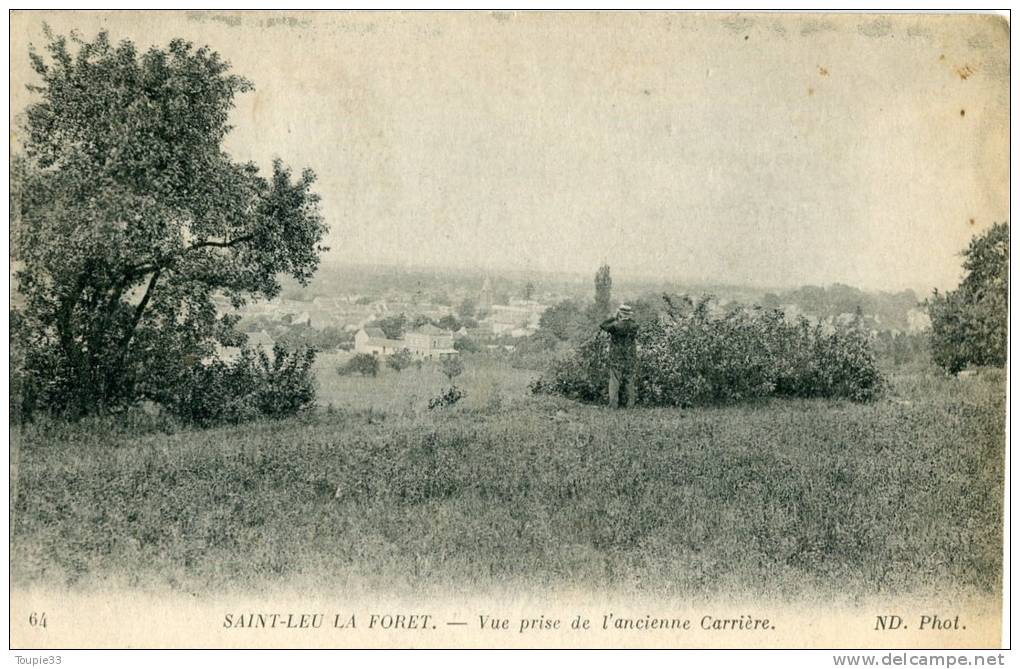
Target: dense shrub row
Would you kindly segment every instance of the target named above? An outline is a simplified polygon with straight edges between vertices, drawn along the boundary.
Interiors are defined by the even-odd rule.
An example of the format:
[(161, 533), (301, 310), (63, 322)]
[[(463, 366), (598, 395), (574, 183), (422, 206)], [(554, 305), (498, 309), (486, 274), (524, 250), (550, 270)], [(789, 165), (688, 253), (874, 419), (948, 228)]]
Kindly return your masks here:
[[(123, 399), (115, 405), (102, 407), (101, 415), (127, 415), (145, 400), (160, 407), (164, 415), (175, 417), (185, 423), (205, 426), (222, 423), (238, 423), (261, 418), (282, 418), (295, 415), (314, 405), (316, 393), (314, 370), (315, 350), (310, 348), (290, 350), (278, 342), (270, 355), (261, 349), (242, 347), (236, 359), (211, 358), (204, 361), (170, 360), (160, 368), (158, 381), (124, 387)], [(62, 401), (74, 378), (59, 373), (61, 369), (57, 364), (51, 365), (49, 375), (38, 373), (42, 366), (37, 363), (43, 348), (19, 345), (12, 339), (11, 389), (9, 404), (12, 423), (28, 422), (39, 416), (82, 418)], [(25, 355), (37, 355), (35, 366), (23, 363)], [(83, 395), (92, 390), (88, 387), (71, 389)], [(111, 397), (108, 391), (98, 391), (105, 397)]]
[[(810, 325), (804, 318), (790, 324), (780, 310), (731, 306), (723, 310), (708, 296), (695, 303), (686, 298), (665, 301), (663, 312), (640, 323), (638, 362), (638, 401), (648, 405), (693, 406), (777, 395), (803, 397), (836, 397), (862, 401), (873, 399), (884, 385), (866, 332), (854, 322), (828, 329)], [(558, 360), (532, 385), (533, 392), (558, 394), (582, 401), (603, 401), (607, 394), (609, 337), (603, 333), (591, 336)]]
[(237, 358), (229, 362), (218, 360), (189, 368), (182, 377), (169, 384), (159, 402), (171, 413), (188, 422), (203, 425), (222, 423), (240, 423), (259, 418), (279, 418), (294, 415), (311, 407), (315, 399), (314, 375), (312, 369), (315, 357), (314, 349), (288, 351), (277, 343), (271, 356), (261, 349), (243, 348)]

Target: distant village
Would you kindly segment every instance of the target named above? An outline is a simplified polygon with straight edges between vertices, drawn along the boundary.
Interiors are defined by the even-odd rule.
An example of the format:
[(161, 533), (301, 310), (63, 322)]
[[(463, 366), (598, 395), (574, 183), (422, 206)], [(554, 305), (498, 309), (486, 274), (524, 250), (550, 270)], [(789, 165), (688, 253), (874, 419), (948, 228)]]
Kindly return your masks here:
[[(553, 294), (518, 296), (496, 295), (488, 278), (473, 292), (466, 290), (455, 293), (459, 300), (444, 299), (442, 304), (417, 292), (392, 290), (377, 298), (353, 293), (334, 297), (317, 296), (309, 300), (289, 299), (282, 297), (246, 305), (241, 312), (240, 328), (248, 333), (249, 345), (268, 349), (281, 338), (329, 338), (327, 343), (319, 342), (319, 348), (348, 350), (380, 356), (387, 356), (405, 349), (418, 359), (437, 359), (458, 354), (458, 342), (471, 341), (473, 345), (489, 349), (514, 350), (514, 341), (535, 334), (545, 309), (565, 296)], [(387, 321), (395, 322), (402, 319), (399, 336), (386, 332)]]

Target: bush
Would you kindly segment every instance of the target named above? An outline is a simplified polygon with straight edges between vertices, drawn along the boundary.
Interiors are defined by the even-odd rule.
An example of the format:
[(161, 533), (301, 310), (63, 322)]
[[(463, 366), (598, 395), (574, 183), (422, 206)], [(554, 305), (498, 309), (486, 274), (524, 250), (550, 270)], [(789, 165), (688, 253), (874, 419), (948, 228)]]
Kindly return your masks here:
[(451, 380), (462, 373), (464, 369), (463, 363), (459, 356), (445, 357), (440, 362), (440, 371), (450, 380)]
[(410, 350), (404, 348), (388, 357), (386, 362), (387, 366), (399, 372), (411, 366), (415, 362), (414, 357)]
[[(680, 307), (668, 299), (666, 312), (657, 319), (644, 319), (639, 336), (637, 381), (638, 399), (642, 404), (665, 406), (691, 406), (744, 400), (775, 395), (805, 397), (845, 397), (859, 402), (875, 398), (883, 383), (866, 333), (856, 325), (825, 329), (820, 325), (811, 327), (804, 318), (793, 324), (786, 322), (781, 311), (734, 306), (722, 311), (711, 298), (704, 298), (696, 304), (685, 298)], [(581, 401), (598, 402), (607, 400), (609, 336), (599, 332), (556, 361), (532, 386), (532, 392), (557, 394)]]
[(431, 399), (428, 406), (430, 410), (452, 406), (467, 395), (466, 393), (455, 385), (451, 385), (444, 393)]
[(481, 347), (476, 340), (467, 336), (466, 336), (455, 339), (452, 347), (460, 353), (476, 353), (481, 351)]
[(260, 349), (256, 351), (246, 347), (241, 350), (238, 358), (230, 362), (218, 360), (193, 367), (169, 384), (166, 393), (158, 399), (171, 413), (186, 422), (205, 426), (220, 423), (238, 423), (259, 418), (281, 418), (295, 415), (311, 407), (315, 400), (314, 376), (311, 369), (315, 358), (314, 349), (288, 351), (278, 343), (274, 346), (272, 358)]
[(377, 357), (373, 355), (364, 353), (360, 353), (355, 355), (346, 363), (338, 367), (337, 373), (342, 376), (353, 374), (359, 374), (365, 376), (376, 376), (379, 369), (379, 362)]

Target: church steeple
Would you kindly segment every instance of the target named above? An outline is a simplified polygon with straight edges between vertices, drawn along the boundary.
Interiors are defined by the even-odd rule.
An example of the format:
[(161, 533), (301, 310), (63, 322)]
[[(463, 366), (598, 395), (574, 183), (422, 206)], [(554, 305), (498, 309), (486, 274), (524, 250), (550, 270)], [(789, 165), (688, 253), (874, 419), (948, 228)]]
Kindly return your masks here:
[(492, 295), (492, 289), (490, 280), (488, 276), (486, 276), (481, 289), (478, 305), (478, 312), (481, 317), (491, 312), (493, 300)]

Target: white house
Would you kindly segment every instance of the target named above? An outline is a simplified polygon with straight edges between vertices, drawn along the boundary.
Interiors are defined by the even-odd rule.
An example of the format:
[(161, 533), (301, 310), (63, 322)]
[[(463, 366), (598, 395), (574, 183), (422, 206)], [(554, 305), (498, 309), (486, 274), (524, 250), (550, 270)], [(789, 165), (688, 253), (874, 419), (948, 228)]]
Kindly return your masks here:
[(442, 329), (431, 324), (427, 324), (415, 330), (407, 333), (403, 336), (403, 345), (419, 358), (430, 359), (454, 356), (458, 354), (457, 350), (453, 348), (453, 333)]
[(431, 324), (427, 324), (422, 327), (407, 333), (400, 340), (387, 338), (381, 327), (363, 327), (355, 334), (355, 352), (383, 356), (390, 355), (406, 348), (414, 355), (423, 359), (435, 359), (457, 355), (458, 351), (453, 346), (453, 333), (439, 328)]
[[(546, 310), (546, 306), (535, 301), (514, 300), (511, 305), (492, 305), (490, 314), (481, 322), (496, 335), (512, 334), (512, 336), (526, 336), (537, 329), (542, 313)], [(513, 335), (513, 331), (520, 331), (524, 334)]]
[(379, 356), (383, 356), (392, 354), (408, 346), (401, 340), (388, 339), (382, 329), (377, 327), (370, 327), (368, 328), (361, 328), (355, 335), (354, 339), (355, 345), (354, 349), (356, 353), (365, 353)]

